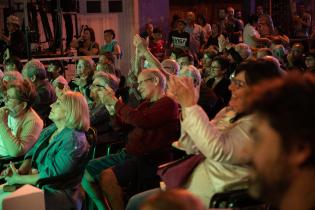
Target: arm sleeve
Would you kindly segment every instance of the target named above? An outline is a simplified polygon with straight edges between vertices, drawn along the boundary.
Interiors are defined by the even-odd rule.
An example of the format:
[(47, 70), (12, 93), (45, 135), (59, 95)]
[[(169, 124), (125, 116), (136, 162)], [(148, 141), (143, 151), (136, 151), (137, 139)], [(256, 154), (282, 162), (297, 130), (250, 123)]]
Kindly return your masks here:
[(245, 152), (247, 152), (246, 148), (251, 142), (249, 135), (250, 123), (247, 122), (243, 123), (239, 123), (235, 122), (235, 124), (228, 128), (221, 130), (217, 128), (214, 124), (210, 122), (206, 114), (199, 106), (196, 105), (188, 108), (184, 108), (185, 114), (186, 116), (182, 123), (182, 128), (190, 137), (195, 144), (199, 151), (208, 158), (212, 159), (216, 161), (234, 163), (243, 163), (249, 161), (249, 155)]
[(43, 127), (43, 123), (42, 120), (38, 119), (30, 119), (28, 120), (26, 119), (21, 126), (22, 126), (20, 131), (18, 133), (15, 137), (7, 126), (1, 126), (0, 129), (0, 136), (1, 136), (3, 140), (3, 144), (7, 150), (9, 155), (15, 157), (23, 154), (29, 150), (34, 144), (37, 140), (41, 132)]
[(51, 159), (49, 164), (40, 165), (38, 168), (39, 170), (39, 177), (42, 178), (50, 177), (65, 174), (71, 171), (81, 163), (81, 158), (87, 150), (87, 144), (84, 136), (70, 135), (65, 135), (59, 140), (64, 142), (56, 151), (53, 156), (45, 157)]
[(115, 107), (116, 112), (123, 122), (129, 124), (133, 125), (137, 127), (146, 128), (154, 128), (168, 122), (173, 115), (177, 115), (177, 111), (175, 114), (173, 110), (178, 110), (177, 105), (173, 100), (167, 97), (164, 97), (156, 102), (148, 108), (141, 108), (142, 103), (138, 109), (133, 109), (119, 100), (116, 104)]

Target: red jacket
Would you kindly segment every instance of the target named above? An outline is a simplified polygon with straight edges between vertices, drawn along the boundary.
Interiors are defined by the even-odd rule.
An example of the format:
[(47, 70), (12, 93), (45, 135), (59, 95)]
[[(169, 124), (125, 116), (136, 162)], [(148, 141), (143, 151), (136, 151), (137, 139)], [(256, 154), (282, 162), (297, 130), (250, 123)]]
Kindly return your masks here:
[(132, 108), (120, 101), (116, 102), (115, 108), (117, 115), (123, 123), (129, 124), (133, 126), (133, 130), (129, 133), (127, 142), (125, 146), (126, 146), (127, 153), (137, 156), (141, 156), (147, 154), (164, 150), (171, 147), (171, 143), (179, 138), (180, 133), (179, 112), (177, 103), (165, 95), (164, 97), (154, 102), (150, 102), (146, 101), (142, 103), (135, 109)]

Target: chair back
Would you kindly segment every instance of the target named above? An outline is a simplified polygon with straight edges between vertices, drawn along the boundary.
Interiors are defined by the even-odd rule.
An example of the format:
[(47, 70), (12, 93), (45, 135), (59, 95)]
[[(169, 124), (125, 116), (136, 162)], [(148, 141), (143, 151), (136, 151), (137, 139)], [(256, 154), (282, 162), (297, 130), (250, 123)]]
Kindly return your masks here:
[[(76, 183), (76, 179), (83, 176), (85, 169), (86, 165), (88, 164), (89, 160), (93, 159), (95, 155), (97, 140), (96, 130), (93, 128), (91, 126), (85, 134), (87, 140), (90, 145), (89, 151), (83, 156), (81, 157), (81, 161), (79, 161), (80, 164), (75, 171), (72, 171), (69, 173), (53, 177), (43, 178), (38, 180), (36, 185), (40, 188), (42, 188), (47, 185), (55, 189), (66, 189), (70, 188), (73, 183), (68, 180), (73, 180), (75, 184)], [(68, 183), (67, 185), (64, 183)]]
[(95, 158), (96, 147), (97, 143), (97, 132), (95, 128), (91, 127), (84, 133), (86, 134), (86, 138), (90, 146), (88, 158), (90, 160)]

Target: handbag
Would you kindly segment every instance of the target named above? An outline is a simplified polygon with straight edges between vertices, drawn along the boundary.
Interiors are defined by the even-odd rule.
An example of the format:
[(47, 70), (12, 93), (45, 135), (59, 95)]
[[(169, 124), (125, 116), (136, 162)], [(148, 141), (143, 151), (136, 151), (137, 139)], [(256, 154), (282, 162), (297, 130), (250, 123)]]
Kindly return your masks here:
[(187, 180), (195, 168), (199, 163), (205, 159), (204, 155), (200, 154), (196, 154), (192, 155), (189, 155), (182, 158), (159, 166), (157, 172), (157, 173), (165, 184), (167, 188), (167, 189), (176, 188), (182, 187), (182, 186)]

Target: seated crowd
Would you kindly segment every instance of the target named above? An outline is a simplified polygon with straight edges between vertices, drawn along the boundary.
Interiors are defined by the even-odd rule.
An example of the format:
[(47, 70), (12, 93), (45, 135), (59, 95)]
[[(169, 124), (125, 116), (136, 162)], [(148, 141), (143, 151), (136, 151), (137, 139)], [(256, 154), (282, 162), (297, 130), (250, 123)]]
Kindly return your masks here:
[[(7, 184), (37, 184), (40, 179), (80, 172), (61, 186), (44, 186), (46, 209), (82, 209), (82, 199), (90, 198), (97, 209), (131, 210), (142, 209), (206, 209), (215, 193), (248, 187), (252, 196), (268, 201), (282, 209), (315, 209), (314, 196), (303, 202), (303, 196), (315, 189), (314, 183), (303, 189), (306, 182), (315, 179), (313, 130), (315, 85), (315, 50), (309, 49), (302, 42), (290, 43), (290, 39), (282, 33), (277, 34), (269, 16), (258, 5), (256, 14), (251, 16), (245, 23), (234, 16), (234, 10), (231, 6), (222, 12), (220, 20), (211, 27), (201, 15), (197, 21), (193, 12), (188, 12), (186, 17), (176, 19), (166, 42), (163, 38), (162, 31), (147, 23), (145, 32), (134, 36), (133, 43), (135, 51), (127, 76), (123, 76), (115, 64), (117, 59), (124, 59), (121, 48), (112, 29), (104, 30), (105, 46), (96, 43), (93, 29), (89, 27), (84, 28), (82, 37), (71, 43), (81, 57), (77, 61), (74, 78), (68, 80), (64, 76), (63, 62), (54, 61), (45, 63), (33, 58), (23, 66), (18, 57), (9, 54), (4, 63), (4, 73), (1, 72), (0, 91), (1, 104), (0, 113), (0, 158), (24, 156), (24, 161), (18, 167), (11, 163), (0, 174)], [(180, 184), (172, 185), (160, 173), (160, 166), (188, 155), (199, 160), (194, 167)], [(86, 133), (92, 126), (97, 132), (96, 158), (91, 160), (90, 147)], [(96, 64), (90, 55), (99, 55)], [(109, 148), (118, 145), (118, 149), (111, 153)], [(180, 170), (173, 177), (181, 177)]]

